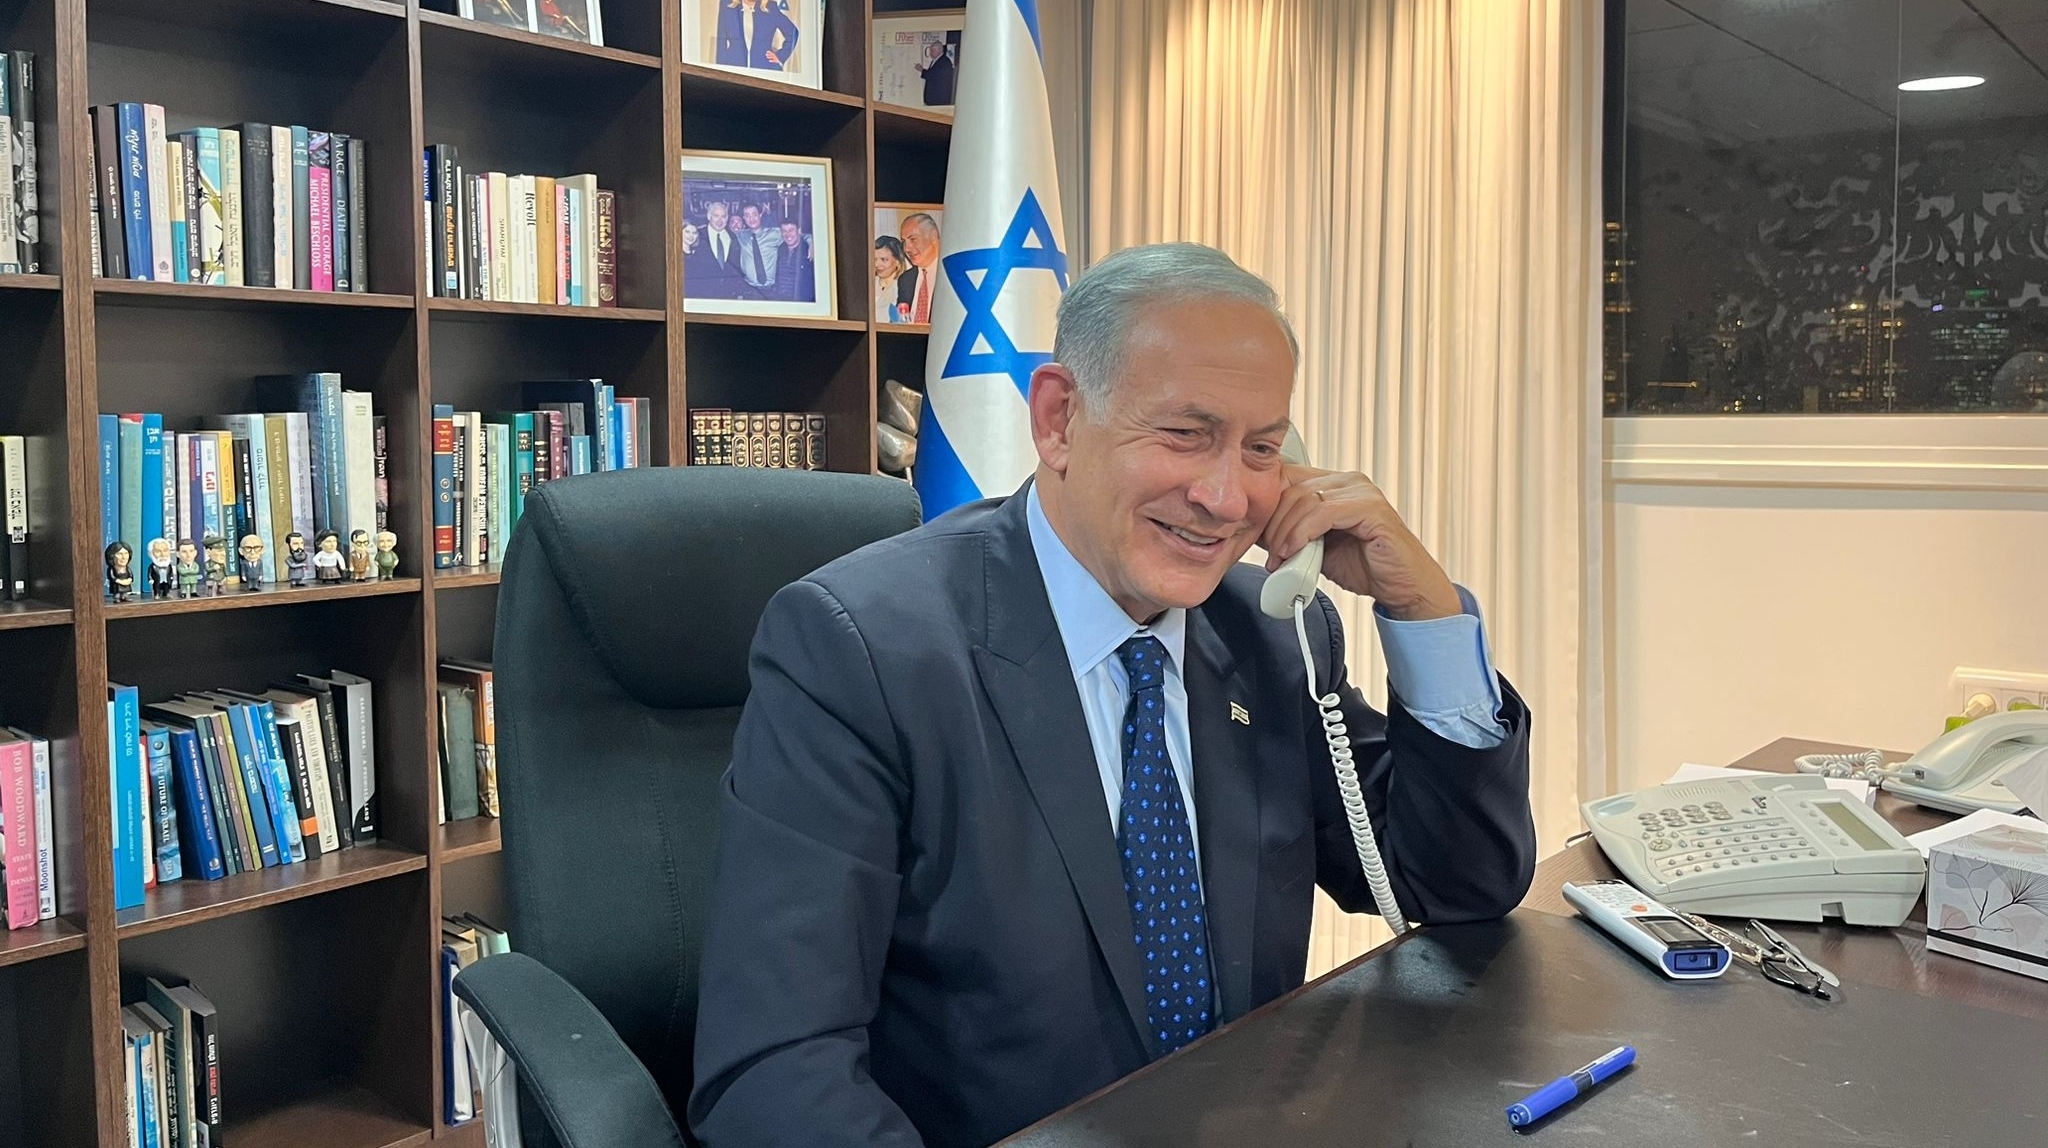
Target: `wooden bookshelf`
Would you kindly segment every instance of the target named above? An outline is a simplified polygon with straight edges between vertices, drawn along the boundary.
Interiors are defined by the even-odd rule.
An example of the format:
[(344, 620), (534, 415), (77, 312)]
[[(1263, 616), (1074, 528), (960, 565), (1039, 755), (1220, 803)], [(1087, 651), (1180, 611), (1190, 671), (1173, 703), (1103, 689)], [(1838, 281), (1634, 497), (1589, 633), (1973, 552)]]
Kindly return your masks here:
[[(409, 0), (0, 0), (0, 47), (36, 53), (41, 272), (0, 278), (0, 431), (31, 438), (29, 486), (43, 512), (33, 522), (31, 601), (0, 604), (0, 721), (51, 738), (59, 917), (0, 937), (0, 1144), (25, 1148), (121, 1148), (126, 1143), (119, 1011), (148, 975), (189, 978), (220, 1008), (228, 1140), (238, 1148), (408, 1148), (482, 1145), (481, 1125), (441, 1121), (439, 919), (449, 913), (503, 914), (501, 846), (497, 820), (439, 821), (435, 669), (443, 658), (490, 658), (500, 575), (498, 567), (432, 568), (431, 408), (509, 409), (524, 378), (600, 378), (653, 404), (655, 464), (687, 461), (691, 407), (826, 412), (832, 470), (871, 472), (877, 392), (885, 377), (919, 382), (928, 334), (871, 322), (873, 203), (942, 199), (951, 121), (870, 99), (871, 11), (954, 6), (942, 0), (834, 0), (819, 35), (824, 89), (798, 88), (685, 62), (677, 0), (600, 0), (607, 44), (595, 47), (473, 23)], [(199, 416), (245, 409), (253, 375), (335, 370), (387, 420), (390, 529), (399, 535), (400, 575), (390, 581), (269, 588), (190, 599), (107, 601), (101, 576), (97, 415), (160, 410), (173, 430), (195, 429)], [(156, 887), (139, 907), (114, 911), (105, 687), (135, 684), (145, 704), (186, 690), (244, 689), (339, 668), (374, 681), (380, 841), (289, 866)], [(170, 130), (253, 121), (333, 128), (367, 144), (368, 291), (344, 294), (95, 278), (90, 243), (87, 108), (123, 100), (163, 104)], [(428, 293), (418, 158), (431, 143), (454, 143), (470, 170), (592, 172), (619, 197), (618, 307), (594, 308), (437, 298)], [(819, 156), (832, 160), (836, 315), (816, 320), (685, 313), (682, 274), (680, 162), (684, 148)]]

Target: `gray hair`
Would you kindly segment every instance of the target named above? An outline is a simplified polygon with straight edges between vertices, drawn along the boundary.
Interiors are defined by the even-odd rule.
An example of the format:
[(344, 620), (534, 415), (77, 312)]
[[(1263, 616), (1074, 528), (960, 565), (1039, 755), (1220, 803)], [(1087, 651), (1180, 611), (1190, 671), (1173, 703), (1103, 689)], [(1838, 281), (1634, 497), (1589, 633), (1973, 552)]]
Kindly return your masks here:
[(1196, 243), (1174, 242), (1124, 248), (1091, 265), (1075, 278), (1059, 304), (1053, 358), (1072, 372), (1085, 403), (1096, 410), (1108, 396), (1124, 366), (1124, 351), (1129, 331), (1138, 315), (1151, 306), (1201, 300), (1228, 300), (1246, 303), (1266, 310), (1283, 329), (1297, 365), (1300, 345), (1271, 285), (1218, 250)]

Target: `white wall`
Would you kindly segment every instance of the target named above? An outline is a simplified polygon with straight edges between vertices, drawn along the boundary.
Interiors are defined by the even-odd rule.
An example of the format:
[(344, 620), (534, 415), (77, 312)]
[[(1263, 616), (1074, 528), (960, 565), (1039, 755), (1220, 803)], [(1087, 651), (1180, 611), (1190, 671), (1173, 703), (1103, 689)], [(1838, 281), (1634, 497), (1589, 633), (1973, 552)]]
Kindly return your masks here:
[(1935, 738), (1952, 707), (1950, 680), (1956, 666), (2048, 671), (2048, 418), (2033, 417), (1735, 418), (1608, 420), (1607, 570), (1610, 791), (1657, 783), (1682, 761), (1723, 764), (1783, 735), (1910, 750)]

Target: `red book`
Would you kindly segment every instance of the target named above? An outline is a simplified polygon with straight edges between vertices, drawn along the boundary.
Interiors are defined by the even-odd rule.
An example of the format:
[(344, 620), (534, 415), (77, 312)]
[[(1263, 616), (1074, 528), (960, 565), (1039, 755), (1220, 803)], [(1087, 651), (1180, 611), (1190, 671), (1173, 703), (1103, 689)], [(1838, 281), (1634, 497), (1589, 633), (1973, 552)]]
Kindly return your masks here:
[(17, 739), (0, 742), (0, 818), (4, 818), (5, 873), (4, 880), (7, 926), (12, 929), (34, 926), (40, 917), (37, 875), (32, 743)]

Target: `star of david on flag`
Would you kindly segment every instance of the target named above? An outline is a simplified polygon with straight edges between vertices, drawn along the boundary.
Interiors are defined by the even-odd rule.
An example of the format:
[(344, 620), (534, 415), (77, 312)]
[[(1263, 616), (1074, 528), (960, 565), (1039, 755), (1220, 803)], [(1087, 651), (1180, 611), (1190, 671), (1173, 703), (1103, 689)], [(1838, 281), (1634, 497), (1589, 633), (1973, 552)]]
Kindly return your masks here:
[(926, 404), (913, 475), (928, 520), (966, 502), (1013, 493), (1037, 466), (1025, 400), (1032, 370), (1051, 359), (1058, 303), (1068, 284), (1068, 267), (1035, 0), (969, 0), (962, 38), (963, 57), (945, 199), (945, 221), (926, 367)]

